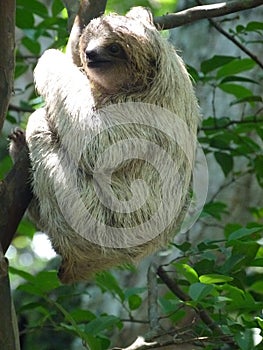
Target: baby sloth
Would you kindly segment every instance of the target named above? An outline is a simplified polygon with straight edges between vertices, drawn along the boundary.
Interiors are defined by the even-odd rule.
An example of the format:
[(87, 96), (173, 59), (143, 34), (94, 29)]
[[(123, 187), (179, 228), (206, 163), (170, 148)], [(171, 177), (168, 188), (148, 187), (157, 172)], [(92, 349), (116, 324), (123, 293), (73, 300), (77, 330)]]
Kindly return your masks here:
[(45, 101), (45, 107), (38, 110), (30, 116), (26, 132), (26, 136), (32, 164), (32, 182), (34, 199), (29, 210), (36, 225), (48, 235), (56, 252), (63, 258), (58, 277), (64, 284), (91, 278), (94, 273), (124, 263), (133, 263), (165, 245), (179, 229), (185, 213), (194, 160), (195, 138), (199, 116), (198, 106), (190, 79), (182, 61), (173, 48), (159, 33), (155, 27), (150, 13), (144, 8), (134, 8), (124, 16), (112, 14), (93, 19), (81, 34), (79, 45), (82, 67), (75, 66), (66, 55), (57, 50), (47, 50), (40, 59), (35, 70), (36, 88)]

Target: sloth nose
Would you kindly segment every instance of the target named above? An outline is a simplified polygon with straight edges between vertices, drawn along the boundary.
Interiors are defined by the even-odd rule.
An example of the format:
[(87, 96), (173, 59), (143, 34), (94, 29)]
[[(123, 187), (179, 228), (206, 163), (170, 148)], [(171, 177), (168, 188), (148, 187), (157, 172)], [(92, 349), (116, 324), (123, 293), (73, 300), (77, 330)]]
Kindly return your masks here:
[(97, 50), (95, 49), (89, 49), (87, 48), (85, 52), (86, 56), (88, 60), (95, 60), (98, 56), (99, 54)]

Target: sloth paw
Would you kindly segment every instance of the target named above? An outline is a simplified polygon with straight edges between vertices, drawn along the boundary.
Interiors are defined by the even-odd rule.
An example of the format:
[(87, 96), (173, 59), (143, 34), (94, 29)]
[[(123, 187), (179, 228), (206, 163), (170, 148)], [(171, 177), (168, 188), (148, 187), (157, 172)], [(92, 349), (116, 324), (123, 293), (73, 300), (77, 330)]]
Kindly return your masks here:
[(24, 148), (27, 147), (25, 136), (25, 132), (21, 129), (19, 128), (15, 128), (13, 132), (8, 136), (8, 139), (11, 141), (9, 147), (9, 153), (14, 163), (15, 162), (16, 162), (19, 156), (19, 155)]

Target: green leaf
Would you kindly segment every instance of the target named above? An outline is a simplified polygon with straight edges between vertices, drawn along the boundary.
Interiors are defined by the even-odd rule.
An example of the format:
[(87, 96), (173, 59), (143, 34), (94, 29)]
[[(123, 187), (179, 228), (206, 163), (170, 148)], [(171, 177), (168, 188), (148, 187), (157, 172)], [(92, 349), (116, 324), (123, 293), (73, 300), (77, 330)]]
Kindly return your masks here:
[(0, 178), (3, 179), (4, 177), (11, 168), (12, 166), (12, 162), (10, 157), (8, 156), (7, 156), (1, 159), (0, 175)]
[(130, 310), (134, 310), (138, 309), (141, 305), (142, 301), (142, 298), (138, 295), (131, 295), (130, 297), (129, 295), (128, 302)]
[(263, 258), (256, 258), (256, 260), (255, 258), (251, 264), (251, 266), (263, 267)]
[(253, 22), (248, 23), (247, 27), (246, 25), (246, 30), (249, 31), (256, 31), (263, 30), (263, 22), (251, 21)]
[(57, 271), (41, 271), (41, 272), (37, 274), (31, 282), (20, 286), (19, 288), (29, 293), (41, 296), (43, 296), (47, 293), (55, 289), (60, 286), (60, 283), (57, 276)]
[(52, 2), (52, 13), (53, 17), (56, 17), (64, 8), (64, 7), (63, 3), (59, 0), (56, 0)]
[(230, 82), (234, 81), (245, 82), (256, 84), (260, 84), (258, 82), (250, 78), (238, 76), (228, 76), (223, 79), (222, 78), (221, 84), (224, 83)]
[(229, 235), (228, 240), (229, 241), (235, 240), (239, 240), (243, 238), (251, 236), (254, 232), (255, 233), (262, 231), (262, 227), (254, 227), (252, 228), (241, 228), (236, 231), (233, 232)]
[(217, 134), (210, 139), (210, 145), (211, 147), (220, 149), (224, 150), (226, 149), (227, 151), (230, 147), (230, 144), (232, 140), (232, 137), (230, 137), (229, 133), (225, 133), (223, 134)]
[(239, 99), (235, 101), (232, 101), (230, 104), (231, 106), (237, 104), (243, 103), (247, 103), (247, 102), (251, 104), (252, 105), (254, 105), (254, 102), (262, 102), (263, 100), (261, 96), (257, 96), (253, 95), (255, 96), (249, 96)]
[(200, 301), (210, 294), (214, 288), (212, 285), (209, 285), (201, 283), (195, 283), (191, 285), (189, 289), (189, 294), (192, 300), (193, 299), (195, 301)]
[(199, 76), (198, 72), (195, 68), (191, 66), (187, 66), (187, 70), (189, 74), (195, 83), (196, 82), (199, 80)]
[(237, 254), (239, 255), (231, 255), (224, 263), (220, 268), (219, 271), (223, 274), (229, 274), (233, 272), (234, 271), (236, 272), (239, 268), (240, 270), (240, 266), (243, 266), (243, 261), (244, 263), (245, 257), (241, 254)]
[(57, 271), (43, 271), (39, 272), (36, 276), (31, 275), (28, 273), (24, 271), (13, 268), (10, 268), (10, 272), (19, 276), (27, 280), (29, 282), (19, 286), (19, 289), (31, 294), (41, 296), (51, 291), (60, 286), (60, 283), (57, 276)]
[(240, 350), (250, 350), (254, 348), (253, 334), (252, 330), (248, 329), (247, 328), (244, 332), (238, 333), (235, 335), (235, 339), (240, 348)]
[(11, 266), (9, 268), (9, 272), (16, 275), (21, 277), (27, 281), (33, 282), (35, 277), (31, 274), (27, 272), (20, 269), (15, 268)]
[(176, 246), (175, 247), (183, 252), (187, 252), (191, 247), (191, 243), (190, 243), (186, 241), (181, 244), (172, 243), (172, 245)]
[(18, 287), (18, 290), (26, 292), (28, 294), (36, 295), (37, 296), (42, 297), (43, 295), (42, 290), (37, 286), (33, 284), (27, 283), (25, 284), (23, 284)]
[(228, 223), (230, 224), (226, 224), (224, 230), (224, 234), (227, 239), (230, 235), (232, 233), (242, 228), (242, 225), (235, 223)]
[(24, 46), (32, 53), (35, 55), (39, 55), (40, 51), (41, 51), (41, 47), (39, 43), (35, 40), (33, 40), (27, 37), (23, 37), (21, 41)]
[(227, 64), (222, 67), (222, 68), (218, 70), (217, 74), (217, 78), (219, 78), (223, 77), (237, 74), (244, 71), (251, 70), (256, 65), (255, 61), (249, 58), (245, 58), (243, 59), (233, 60)]
[(217, 118), (211, 117), (208, 118), (203, 120), (202, 127), (203, 127), (205, 132), (207, 135), (211, 135), (218, 134), (218, 129), (221, 129), (228, 126), (231, 123), (230, 118), (226, 117)]
[(95, 319), (88, 323), (85, 327), (85, 332), (90, 333), (94, 336), (95, 335), (97, 335), (103, 331), (111, 329), (114, 327), (122, 328), (122, 324), (119, 318), (115, 316), (111, 315), (110, 316), (106, 315), (107, 316), (101, 316)]
[(24, 64), (25, 63), (19, 63), (19, 61), (16, 65), (15, 70), (15, 78), (17, 78), (22, 75), (28, 70), (29, 66)]
[(77, 323), (85, 323), (92, 320), (96, 319), (96, 317), (93, 313), (88, 310), (86, 310), (75, 308), (70, 314), (70, 315), (74, 320)]
[(35, 276), (34, 283), (41, 291), (43, 295), (44, 294), (47, 293), (57, 288), (61, 285), (58, 279), (57, 275), (57, 271), (41, 271)]
[(233, 157), (231, 156), (227, 153), (219, 152), (215, 152), (214, 155), (216, 160), (220, 166), (223, 172), (226, 177), (233, 169), (234, 162), (233, 161)]
[(259, 317), (255, 317), (255, 319), (258, 323), (261, 329), (263, 330), (263, 319)]
[(205, 74), (218, 68), (236, 59), (236, 57), (232, 56), (222, 56), (216, 55), (210, 59), (206, 60), (201, 63), (201, 71)]
[(105, 271), (98, 274), (97, 273), (96, 279), (96, 283), (102, 290), (103, 291), (109, 291), (113, 293), (111, 294), (117, 294), (123, 302), (125, 298), (124, 293), (120, 287), (116, 279), (110, 272), (106, 271)]
[(225, 83), (221, 84), (219, 84), (218, 87), (223, 91), (229, 94), (233, 95), (237, 98), (241, 99), (252, 95), (252, 94), (251, 90), (248, 89), (243, 86), (235, 84)]
[(198, 275), (196, 271), (190, 266), (186, 264), (182, 263), (174, 263), (174, 265), (177, 271), (183, 275), (190, 283), (193, 283), (198, 282)]
[(48, 16), (48, 11), (46, 6), (42, 3), (38, 1), (34, 0), (26, 0), (28, 1), (21, 0), (17, 0), (17, 6), (18, 6), (24, 10), (22, 11), (29, 11), (30, 13), (34, 13), (41, 17), (45, 17), (44, 18)]
[(225, 203), (219, 202), (210, 202), (205, 205), (203, 209), (203, 212), (208, 214), (214, 217), (219, 220), (221, 220), (222, 213), (223, 214), (227, 214), (226, 207), (227, 209), (227, 205)]
[(171, 313), (181, 305), (181, 301), (176, 298), (175, 295), (169, 292), (164, 295), (166, 296), (160, 296), (158, 299), (158, 301), (160, 305), (164, 312), (169, 314)]
[(141, 294), (147, 291), (147, 288), (145, 287), (133, 287), (131, 288), (127, 288), (125, 291), (125, 300), (129, 298), (131, 295), (140, 294)]
[[(214, 256), (213, 259), (207, 258), (205, 258), (199, 261), (195, 264), (195, 268), (199, 275), (200, 274), (205, 274), (210, 272), (213, 271), (213, 270), (215, 266), (215, 262), (216, 256)], [(204, 255), (203, 256), (204, 258)]]
[(249, 290), (259, 294), (262, 294), (263, 296), (263, 281), (258, 281), (254, 283), (250, 286)]
[(31, 240), (36, 232), (36, 227), (32, 224), (31, 220), (30, 222), (25, 216), (22, 221), (20, 223), (17, 230), (18, 233), (26, 236), (31, 238)]
[(46, 316), (50, 316), (50, 312), (47, 308), (42, 306), (41, 302), (37, 301), (39, 302), (32, 302), (24, 304), (23, 305), (23, 306), (19, 308), (19, 312), (27, 311), (31, 311), (38, 310), (41, 314)]
[(222, 283), (229, 282), (233, 280), (233, 278), (229, 276), (218, 274), (207, 274), (199, 277), (200, 282), (205, 284), (209, 284)]
[(255, 172), (258, 183), (262, 188), (263, 186), (263, 155), (258, 155), (255, 160)]
[(233, 286), (229, 284), (224, 284), (217, 288), (220, 288), (223, 292), (224, 290), (224, 295), (231, 300), (228, 304), (227, 309), (232, 311), (237, 310), (242, 313), (242, 310), (255, 310), (256, 303), (254, 299), (250, 293), (245, 290), (243, 290), (240, 288)]
[[(92, 334), (85, 331), (83, 326), (81, 325), (76, 327), (75, 325), (67, 324), (66, 324), (62, 322), (59, 324), (61, 328), (68, 332), (73, 334), (75, 336), (79, 337), (89, 346), (88, 349), (105, 350), (107, 349), (109, 345), (109, 341), (106, 340), (108, 339), (103, 338), (103, 339), (98, 336)], [(107, 341), (107, 345), (103, 346), (103, 342)]]
[(235, 257), (239, 258), (239, 260), (237, 259), (235, 264), (233, 265), (232, 266), (232, 270), (237, 271), (240, 269), (253, 265), (253, 262), (257, 254), (260, 247), (260, 246), (257, 242), (251, 241), (233, 240), (235, 241), (230, 241), (228, 245), (233, 246), (232, 250), (232, 254), (231, 258), (235, 258)]
[(24, 8), (17, 7), (16, 12), (16, 26), (21, 29), (30, 28), (34, 27), (34, 17), (32, 13), (32, 12), (29, 11), (24, 9)]
[(83, 334), (84, 336), (84, 338), (83, 338), (88, 345), (89, 346), (88, 349), (95, 349), (102, 350), (105, 348), (102, 348), (101, 340), (99, 338), (95, 337), (92, 336), (94, 335), (88, 334)]
[(254, 141), (249, 137), (244, 135), (241, 135), (243, 136), (238, 139), (240, 140), (236, 140), (236, 144), (239, 146), (236, 149), (236, 151), (240, 154), (244, 155), (250, 153), (254, 153), (259, 152), (261, 151), (261, 147)]
[(236, 31), (237, 33), (241, 33), (245, 31), (245, 27), (242, 25), (237, 25), (236, 27)]
[[(17, 124), (17, 119), (10, 114), (8, 110), (8, 113), (6, 117), (7, 120), (12, 124)], [(2, 164), (1, 165), (2, 167)]]

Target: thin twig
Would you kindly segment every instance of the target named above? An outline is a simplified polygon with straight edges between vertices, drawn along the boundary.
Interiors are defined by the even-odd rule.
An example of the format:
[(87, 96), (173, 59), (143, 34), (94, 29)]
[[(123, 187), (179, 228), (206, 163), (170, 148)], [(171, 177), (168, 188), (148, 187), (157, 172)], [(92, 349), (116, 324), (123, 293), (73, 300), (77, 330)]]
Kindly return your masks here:
[(216, 126), (206, 127), (202, 127), (201, 126), (200, 131), (205, 131), (222, 130), (220, 129), (224, 130), (230, 126), (235, 125), (244, 124), (242, 125), (257, 124), (262, 124), (263, 126), (263, 119), (261, 118), (256, 118), (253, 120), (232, 120), (222, 126), (214, 125)]
[(158, 328), (159, 324), (158, 303), (158, 286), (157, 281), (156, 268), (155, 264), (150, 264), (149, 268), (148, 269), (147, 279), (148, 283), (148, 315), (150, 326), (151, 331), (153, 331)]
[(33, 108), (25, 107), (18, 106), (12, 105), (10, 103), (8, 110), (11, 111), (26, 113), (33, 113), (34, 111), (34, 109)]
[[(233, 349), (236, 349), (236, 345), (234, 344), (232, 339), (228, 336), (225, 335), (221, 329), (214, 321), (205, 310), (200, 307), (197, 306), (195, 309), (196, 313), (198, 314), (200, 318), (208, 327), (212, 332), (217, 334), (223, 338), (227, 342), (231, 344)], [(180, 287), (176, 284), (176, 281), (172, 280), (168, 275), (166, 271), (164, 270), (162, 266), (160, 266), (157, 271), (158, 275), (167, 286), (177, 297), (183, 301), (190, 301), (191, 299), (187, 294), (182, 291)]]
[(158, 17), (154, 17), (154, 21), (157, 27), (161, 30), (166, 29), (170, 29), (184, 25), (198, 20), (211, 18), (214, 17), (224, 16), (228, 14), (246, 10), (257, 7), (263, 4), (263, 0), (245, 0), (241, 1), (237, 0), (225, 2), (215, 4), (199, 6), (194, 7), (177, 13), (173, 13)]
[[(228, 39), (231, 41), (252, 59), (263, 69), (263, 64), (255, 54), (249, 50), (242, 44), (232, 35), (230, 34), (221, 27), (216, 21), (212, 19), (207, 17), (207, 18), (209, 22), (214, 28)], [(198, 0), (195, 1), (200, 5), (203, 4), (202, 1)], [(261, 3), (263, 4), (263, 0)], [(246, 2), (244, 1), (243, 1), (244, 3)]]

